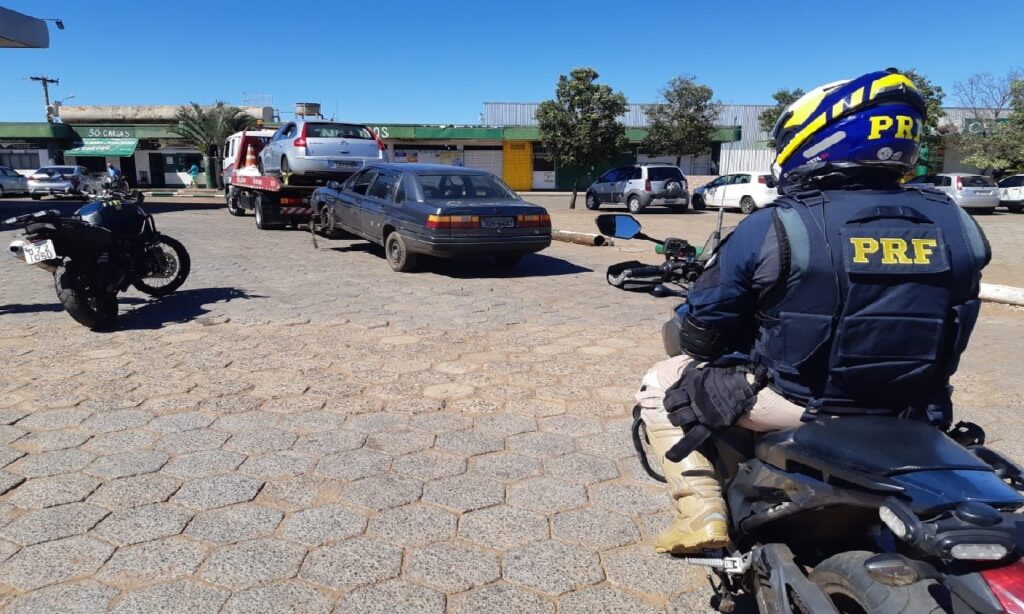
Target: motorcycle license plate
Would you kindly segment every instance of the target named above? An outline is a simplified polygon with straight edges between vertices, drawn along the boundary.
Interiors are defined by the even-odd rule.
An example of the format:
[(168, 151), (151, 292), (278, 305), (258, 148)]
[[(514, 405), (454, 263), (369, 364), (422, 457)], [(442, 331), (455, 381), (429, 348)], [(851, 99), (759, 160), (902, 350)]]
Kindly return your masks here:
[(26, 264), (33, 264), (47, 260), (56, 259), (56, 253), (52, 240), (46, 240), (37, 242), (24, 244), (23, 249), (24, 256)]
[(483, 217), (480, 221), (482, 228), (510, 228), (515, 227), (515, 218), (509, 217)]

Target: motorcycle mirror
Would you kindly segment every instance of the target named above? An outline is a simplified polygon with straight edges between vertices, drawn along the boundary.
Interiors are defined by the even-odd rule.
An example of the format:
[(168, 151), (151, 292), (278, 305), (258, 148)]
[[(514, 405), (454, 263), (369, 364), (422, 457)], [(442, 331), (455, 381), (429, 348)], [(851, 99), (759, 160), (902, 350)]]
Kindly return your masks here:
[(656, 297), (661, 298), (673, 295), (673, 291), (671, 290), (663, 284), (658, 284), (652, 289), (651, 294)]
[(622, 239), (631, 239), (639, 235), (642, 228), (640, 223), (630, 215), (626, 214), (601, 214), (595, 220), (600, 233), (604, 235)]

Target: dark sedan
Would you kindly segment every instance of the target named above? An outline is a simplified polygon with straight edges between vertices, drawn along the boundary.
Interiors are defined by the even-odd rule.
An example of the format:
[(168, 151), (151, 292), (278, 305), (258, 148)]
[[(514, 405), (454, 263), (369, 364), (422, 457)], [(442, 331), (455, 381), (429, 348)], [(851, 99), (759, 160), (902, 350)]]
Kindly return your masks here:
[(401, 163), (376, 163), (339, 184), (334, 182), (314, 192), (311, 202), (325, 233), (347, 232), (384, 246), (388, 262), (395, 271), (413, 271), (416, 267), (417, 255), (452, 257), (467, 255), (493, 256), (499, 265), (513, 267), (526, 254), (542, 250), (551, 244), (551, 219), (544, 208), (526, 202), (496, 177), (484, 171), (451, 166)]

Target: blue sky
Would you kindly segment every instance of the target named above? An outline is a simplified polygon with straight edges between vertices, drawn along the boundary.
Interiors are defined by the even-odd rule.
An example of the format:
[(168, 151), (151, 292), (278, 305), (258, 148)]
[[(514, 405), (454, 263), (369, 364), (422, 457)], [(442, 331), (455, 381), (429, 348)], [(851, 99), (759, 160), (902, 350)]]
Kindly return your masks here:
[(536, 101), (551, 98), (558, 75), (584, 64), (598, 69), (602, 81), (625, 93), (631, 102), (652, 102), (670, 77), (693, 73), (726, 103), (767, 103), (777, 87), (807, 87), (889, 66), (915, 67), (951, 93), (952, 84), (976, 72), (1002, 73), (1024, 63), (1021, 28), (1024, 23), (1024, 2), (1013, 0), (899, 2), (871, 0), (832, 2), (802, 0), (693, 2), (689, 0), (604, 1), (454, 0), (298, 3), (251, 1), (0, 0), (1, 5), (38, 17), (62, 17), (65, 31), (52, 30), (49, 50), (0, 50), (0, 121), (43, 120), (41, 87), (23, 77), (44, 73), (62, 80), (51, 92), (56, 99), (76, 95), (68, 104), (177, 104), (223, 100), (240, 104), (244, 92), (270, 94), (276, 107), (288, 112), (298, 100), (320, 101), (327, 116), (374, 123), (477, 123), (485, 101)]

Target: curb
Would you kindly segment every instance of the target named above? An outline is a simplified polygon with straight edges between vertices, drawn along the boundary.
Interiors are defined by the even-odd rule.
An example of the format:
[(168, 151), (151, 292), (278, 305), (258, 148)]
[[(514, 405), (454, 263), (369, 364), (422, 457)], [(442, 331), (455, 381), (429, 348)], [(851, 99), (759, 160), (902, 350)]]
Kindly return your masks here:
[(208, 194), (182, 193), (171, 191), (142, 191), (147, 196), (172, 197), (212, 198), (218, 198), (221, 196), (219, 192), (215, 192)]

